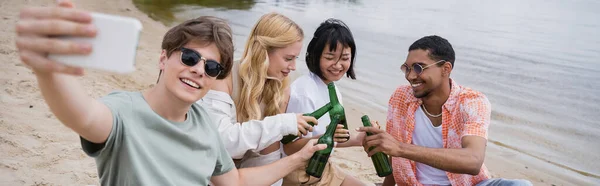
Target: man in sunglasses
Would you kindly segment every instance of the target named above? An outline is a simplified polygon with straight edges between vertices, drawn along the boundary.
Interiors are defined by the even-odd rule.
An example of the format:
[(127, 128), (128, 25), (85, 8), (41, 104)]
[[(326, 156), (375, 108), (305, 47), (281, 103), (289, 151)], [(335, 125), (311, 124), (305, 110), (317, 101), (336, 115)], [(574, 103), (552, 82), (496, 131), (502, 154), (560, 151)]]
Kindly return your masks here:
[(62, 0), (57, 7), (33, 7), (23, 9), (16, 27), (17, 37), (16, 42), (22, 62), (32, 68), (36, 76), (43, 96), (50, 109), (62, 123), (80, 135), (83, 150), (90, 156), (95, 158), (101, 185), (208, 185), (210, 181), (215, 185), (270, 185), (296, 169), (304, 166), (315, 151), (325, 149), (325, 145), (315, 145), (315, 140), (298, 153), (266, 166), (237, 170), (231, 158), (222, 143), (217, 130), (205, 108), (194, 103), (207, 93), (215, 79), (226, 77), (230, 70), (233, 57), (233, 46), (231, 29), (223, 19), (212, 17), (202, 17), (190, 20), (172, 28), (164, 36), (158, 65), (161, 71), (158, 83), (153, 87), (146, 90), (131, 92), (114, 92), (97, 100), (89, 96), (73, 75), (83, 75), (83, 69), (63, 65), (47, 58), (49, 53), (73, 54), (88, 54), (93, 50), (90, 45), (57, 39), (55, 35), (95, 37), (97, 31), (91, 23), (92, 19), (89, 12), (74, 9), (71, 2)]
[[(401, 69), (410, 85), (400, 86), (390, 98), (386, 131), (371, 127), (359, 128), (360, 131), (370, 132), (374, 134), (365, 138), (363, 142), (364, 147), (370, 156), (377, 152), (383, 152), (391, 156), (393, 174), (385, 178), (383, 185), (450, 185), (531, 185), (530, 181), (522, 180), (491, 179), (487, 168), (483, 165), (491, 114), (491, 105), (484, 94), (458, 84), (449, 77), (454, 67), (455, 54), (451, 44), (444, 38), (437, 36), (426, 36), (413, 43), (409, 48), (409, 53)], [(368, 152), (369, 147), (376, 147), (372, 150)]]

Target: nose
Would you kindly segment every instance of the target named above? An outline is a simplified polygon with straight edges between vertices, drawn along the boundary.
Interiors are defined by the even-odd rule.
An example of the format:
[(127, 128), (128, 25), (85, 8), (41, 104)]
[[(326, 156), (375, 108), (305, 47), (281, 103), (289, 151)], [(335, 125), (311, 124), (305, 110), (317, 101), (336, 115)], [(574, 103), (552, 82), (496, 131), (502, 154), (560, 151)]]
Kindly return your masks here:
[(418, 74), (414, 71), (416, 70), (409, 70), (407, 74), (405, 74), (407, 80), (409, 80), (409, 81), (417, 79)]
[(337, 70), (341, 69), (342, 68), (344, 67), (341, 65), (341, 58), (339, 59), (334, 63), (333, 67)]
[(205, 71), (204, 67), (205, 62), (206, 61), (202, 60), (195, 65), (191, 67), (188, 67), (191, 73), (195, 75), (199, 75), (197, 76), (202, 77), (205, 75)]
[(292, 71), (295, 71), (296, 69), (296, 60), (295, 60), (290, 63), (289, 64), (288, 69)]

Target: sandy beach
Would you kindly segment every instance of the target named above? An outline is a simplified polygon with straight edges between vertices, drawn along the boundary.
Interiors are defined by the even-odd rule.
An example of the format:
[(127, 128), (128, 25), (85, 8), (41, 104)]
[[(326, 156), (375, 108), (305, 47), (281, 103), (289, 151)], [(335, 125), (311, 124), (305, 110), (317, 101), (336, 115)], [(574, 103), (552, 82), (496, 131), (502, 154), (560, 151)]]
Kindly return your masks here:
[[(14, 26), (21, 8), (27, 6), (54, 6), (55, 1), (50, 0), (36, 1), (12, 0), (2, 0), (0, 4), (0, 59), (2, 65), (0, 76), (0, 185), (99, 185), (96, 167), (92, 158), (87, 157), (81, 149), (78, 136), (68, 128), (64, 126), (54, 117), (41, 97), (35, 77), (20, 61), (15, 46)], [(168, 28), (160, 22), (153, 20), (139, 10), (128, 0), (117, 0), (95, 1), (88, 0), (84, 1), (74, 1), (77, 7), (92, 11), (138, 18), (144, 26), (140, 40), (136, 60), (136, 72), (126, 75), (118, 75), (87, 70), (85, 76), (81, 78), (81, 82), (90, 95), (96, 98), (115, 90), (141, 90), (152, 86), (158, 74), (157, 66), (161, 40)], [(535, 185), (591, 185), (598, 184), (597, 180), (593, 180), (583, 175), (523, 154), (505, 147), (500, 143), (494, 143), (493, 138), (488, 144), (485, 163), (495, 177), (528, 179)], [(367, 183), (379, 183), (384, 180), (376, 176), (372, 163), (361, 147), (337, 149), (331, 160), (348, 173)], [(360, 118), (364, 113), (384, 125), (386, 114), (365, 109), (361, 110), (360, 106), (347, 103), (345, 108), (351, 130), (361, 125)]]

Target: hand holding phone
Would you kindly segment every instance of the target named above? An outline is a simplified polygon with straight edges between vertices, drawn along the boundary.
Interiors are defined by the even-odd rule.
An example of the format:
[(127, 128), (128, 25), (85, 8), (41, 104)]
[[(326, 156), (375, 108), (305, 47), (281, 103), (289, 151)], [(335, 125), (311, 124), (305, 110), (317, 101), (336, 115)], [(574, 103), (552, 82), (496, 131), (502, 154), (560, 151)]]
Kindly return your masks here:
[(82, 75), (83, 71), (81, 67), (85, 67), (101, 69), (124, 73), (135, 70), (133, 66), (138, 38), (141, 27), (139, 21), (134, 19), (88, 12), (84, 10), (75, 9), (73, 3), (63, 1), (56, 7), (28, 7), (21, 9), (19, 19), (16, 25), (16, 45), (21, 61), (37, 73), (61, 73), (73, 75)]
[(137, 19), (126, 17), (96, 13), (91, 13), (92, 20), (91, 23), (97, 28), (97, 33), (95, 37), (80, 37), (72, 36), (58, 37), (62, 40), (82, 43), (82, 42), (91, 44), (93, 50), (88, 54), (50, 54), (49, 59), (68, 65), (102, 70), (119, 73), (128, 73), (135, 70), (135, 58), (140, 32), (142, 28), (142, 24)]

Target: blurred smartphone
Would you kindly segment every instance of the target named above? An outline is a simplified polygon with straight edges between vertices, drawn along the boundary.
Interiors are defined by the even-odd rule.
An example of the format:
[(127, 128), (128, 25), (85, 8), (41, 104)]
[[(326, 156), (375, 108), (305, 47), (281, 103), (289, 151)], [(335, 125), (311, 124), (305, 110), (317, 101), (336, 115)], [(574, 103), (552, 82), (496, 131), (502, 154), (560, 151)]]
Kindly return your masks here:
[(134, 18), (103, 14), (99, 13), (92, 13), (92, 24), (96, 26), (97, 30), (97, 34), (95, 38), (75, 37), (59, 37), (59, 38), (72, 41), (90, 43), (92, 46), (92, 53), (85, 55), (74, 55), (54, 54), (48, 55), (51, 60), (69, 65), (95, 69), (119, 73), (127, 73), (135, 71), (135, 58), (142, 25), (140, 21)]

